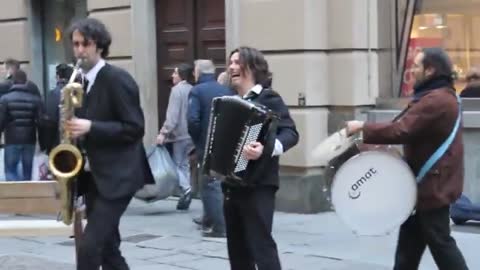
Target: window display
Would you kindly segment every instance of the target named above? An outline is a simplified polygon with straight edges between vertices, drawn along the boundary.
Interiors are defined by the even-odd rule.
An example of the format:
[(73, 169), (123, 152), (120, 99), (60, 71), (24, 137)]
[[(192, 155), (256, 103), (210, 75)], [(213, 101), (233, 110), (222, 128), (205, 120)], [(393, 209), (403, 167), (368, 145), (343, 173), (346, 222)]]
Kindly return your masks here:
[(467, 80), (467, 74), (473, 69), (480, 67), (480, 35), (474, 33), (474, 27), (480, 23), (480, 2), (473, 0), (417, 0), (415, 15), (413, 19), (408, 50), (406, 58), (401, 87), (401, 96), (408, 96), (412, 94), (413, 78), (411, 72), (414, 57), (416, 53), (424, 47), (442, 47), (447, 51), (451, 58), (454, 66), (455, 88), (459, 94), (466, 86)]

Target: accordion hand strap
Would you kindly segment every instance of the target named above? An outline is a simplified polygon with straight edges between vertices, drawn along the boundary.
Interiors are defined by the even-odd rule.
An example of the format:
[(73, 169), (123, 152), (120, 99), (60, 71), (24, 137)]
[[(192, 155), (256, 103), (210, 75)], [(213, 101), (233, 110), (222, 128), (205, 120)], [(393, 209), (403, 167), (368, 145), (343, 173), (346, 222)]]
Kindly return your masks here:
[(248, 176), (251, 180), (255, 181), (264, 171), (265, 166), (272, 157), (272, 155), (274, 148), (276, 136), (278, 123), (278, 118), (273, 114), (271, 118), (271, 123), (265, 135), (265, 143), (262, 155), (255, 163), (254, 169), (252, 173)]

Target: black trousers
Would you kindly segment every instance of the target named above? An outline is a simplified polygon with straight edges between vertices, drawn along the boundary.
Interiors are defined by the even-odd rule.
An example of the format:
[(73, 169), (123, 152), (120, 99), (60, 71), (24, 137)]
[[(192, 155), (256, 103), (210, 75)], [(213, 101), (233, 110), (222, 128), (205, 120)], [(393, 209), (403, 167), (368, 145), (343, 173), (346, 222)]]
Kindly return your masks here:
[(467, 270), (466, 262), (451, 234), (450, 225), (450, 217), (449, 206), (441, 208), (427, 211), (418, 211), (415, 215), (410, 217), (401, 227), (400, 229), (396, 253), (394, 270), (414, 270), (418, 269), (421, 258), (427, 246), (428, 246), (436, 264), (440, 270)]
[(227, 242), (231, 270), (280, 270), (281, 268), (276, 244), (271, 234), (273, 219), (275, 200), (276, 187), (258, 187), (254, 189), (224, 187), (224, 212), (226, 224)]
[(130, 268), (121, 254), (120, 247), (121, 239), (119, 229), (120, 219), (132, 198), (131, 197), (114, 200), (110, 200), (102, 197), (97, 191), (92, 180), (88, 185), (88, 190), (86, 194), (87, 218), (87, 225), (80, 241), (78, 258), (77, 263), (77, 270), (98, 270), (102, 265), (102, 270), (127, 270)]

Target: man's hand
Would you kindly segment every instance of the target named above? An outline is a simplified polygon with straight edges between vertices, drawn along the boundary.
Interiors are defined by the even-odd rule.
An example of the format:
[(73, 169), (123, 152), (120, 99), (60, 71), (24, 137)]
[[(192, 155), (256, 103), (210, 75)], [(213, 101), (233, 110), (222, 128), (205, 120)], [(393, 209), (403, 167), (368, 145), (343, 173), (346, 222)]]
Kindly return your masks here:
[(363, 128), (364, 126), (364, 122), (362, 121), (358, 121), (354, 120), (356, 121), (348, 121), (346, 122), (347, 130), (347, 136), (350, 136), (355, 134), (356, 133), (360, 132)]
[(73, 138), (77, 138), (86, 134), (90, 131), (91, 126), (92, 122), (90, 120), (77, 118), (74, 118), (66, 122), (66, 130), (70, 132)]
[(253, 142), (244, 147), (244, 155), (247, 160), (255, 160), (259, 159), (263, 152), (264, 147), (261, 143), (257, 142)]
[(156, 140), (156, 143), (159, 145), (163, 145), (165, 141), (165, 135), (162, 133), (161, 133), (157, 136)]

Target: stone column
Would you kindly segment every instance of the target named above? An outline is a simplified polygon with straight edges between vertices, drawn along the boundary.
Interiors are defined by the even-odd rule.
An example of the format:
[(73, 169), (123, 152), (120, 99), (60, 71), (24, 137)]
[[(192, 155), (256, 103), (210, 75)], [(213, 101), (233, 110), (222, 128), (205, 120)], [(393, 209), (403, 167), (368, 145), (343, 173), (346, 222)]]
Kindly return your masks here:
[(0, 42), (0, 61), (2, 64), (0, 67), (0, 79), (4, 79), (5, 73), (3, 63), (6, 58), (13, 58), (22, 62), (21, 68), (25, 70), (31, 80), (37, 82), (37, 78), (32, 78), (31, 67), (31, 50), (30, 50), (32, 41), (29, 34), (32, 25), (30, 25), (28, 16), (29, 12), (29, 1), (9, 0), (5, 0), (1, 2), (0, 15)]
[(134, 63), (134, 73), (141, 90), (142, 105), (145, 116), (146, 126), (145, 143), (148, 145), (153, 143), (159, 130), (158, 123), (158, 112), (157, 59), (156, 24), (155, 4), (155, 0), (143, 0), (141, 1), (132, 1), (132, 32), (133, 46), (132, 50)]

